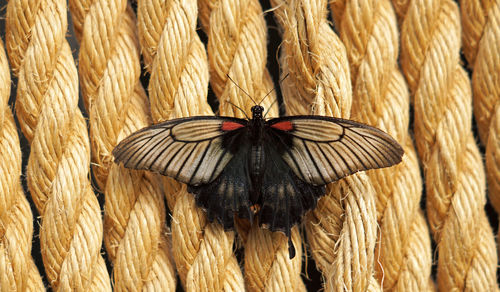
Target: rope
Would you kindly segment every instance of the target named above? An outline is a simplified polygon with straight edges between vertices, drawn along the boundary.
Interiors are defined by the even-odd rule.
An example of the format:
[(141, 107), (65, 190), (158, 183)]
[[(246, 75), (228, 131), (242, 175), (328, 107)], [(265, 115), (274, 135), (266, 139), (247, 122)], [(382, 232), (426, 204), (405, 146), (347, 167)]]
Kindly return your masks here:
[[(330, 27), (326, 19), (326, 1), (294, 1), (284, 2), (274, 1), (277, 18), (284, 30), (281, 64), (285, 75), (288, 71), (291, 77), (284, 81), (283, 89), (285, 101), (290, 114), (317, 114), (348, 118), (350, 113), (351, 97), (351, 85), (345, 48)], [(366, 175), (361, 173), (346, 178), (327, 187), (327, 195), (320, 199), (317, 206), (306, 219), (306, 231), (312, 254), (317, 266), (325, 277), (325, 290), (330, 291), (363, 291), (369, 289), (373, 291), (380, 289), (373, 276), (374, 260), (373, 255), (376, 239), (376, 211), (374, 201), (374, 190)], [(309, 109), (303, 105), (310, 105)]]
[[(420, 205), (422, 186), (417, 158), (411, 138), (408, 134), (409, 114), (409, 97), (406, 84), (397, 66), (398, 49), (398, 34), (395, 14), (389, 1), (358, 0), (345, 3), (336, 2), (332, 3), (334, 20), (338, 25), (341, 38), (346, 47), (350, 63), (353, 83), (353, 118), (384, 130), (401, 143), (406, 153), (402, 163), (393, 167), (367, 172), (376, 191), (377, 218), (380, 232), (376, 252), (376, 276), (384, 290), (397, 291), (428, 291), (433, 289), (430, 276), (432, 262), (429, 232)], [(423, 234), (411, 234), (418, 231)]]
[(486, 147), (485, 156), (490, 201), (495, 208), (500, 214), (500, 72), (500, 1), (462, 1), (461, 8), (462, 13), (464, 54), (473, 70), (472, 81), (474, 112), (481, 140)]
[(18, 73), (18, 85), (16, 111), (22, 131), (31, 145), (31, 151), (26, 172), (29, 190), (42, 218), (40, 233), (41, 250), (48, 280), (53, 290), (111, 290), (109, 278), (104, 261), (100, 254), (102, 239), (102, 224), (99, 205), (90, 185), (88, 166), (90, 162), (88, 137), (85, 122), (78, 108), (78, 81), (76, 69), (69, 46), (65, 39), (67, 24), (66, 1), (41, 1), (37, 3), (28, 3), (10, 0), (7, 11), (7, 46), (14, 72)]
[(25, 196), (19, 179), (21, 175), (21, 152), (17, 130), (11, 110), (8, 104), (10, 93), (10, 77), (9, 66), (2, 42), (0, 42), (0, 84), (5, 85), (0, 87), (0, 192), (1, 196), (0, 207), (0, 274), (3, 278), (0, 282), (0, 291), (40, 291), (44, 289), (42, 280), (31, 256), (31, 243), (33, 232), (33, 218), (28, 201)]
[[(210, 65), (211, 86), (221, 102), (220, 111), (223, 115), (243, 117), (243, 113), (233, 107), (228, 101), (242, 108), (246, 113), (250, 113), (250, 107), (256, 104), (241, 91), (243, 90), (258, 103), (272, 90), (273, 86), (269, 73), (266, 68), (267, 56), (266, 44), (267, 40), (266, 26), (261, 6), (257, 0), (239, 1), (224, 1), (200, 1), (200, 18), (203, 26), (208, 36), (208, 43), (207, 47)], [(292, 240), (297, 252), (296, 257), (290, 261), (288, 250), (288, 241), (283, 234), (270, 232), (261, 228), (255, 223), (251, 226), (237, 219), (236, 225), (245, 246), (245, 270), (246, 288), (250, 291), (300, 291), (306, 289), (300, 277), (302, 256), (300, 238), (297, 228), (292, 229)], [(276, 98), (274, 91), (262, 101), (263, 108), (268, 109)], [(271, 109), (270, 116), (277, 116), (277, 107)], [(233, 79), (234, 83), (228, 79), (228, 75)], [(241, 90), (235, 84), (242, 88)]]
[(458, 8), (453, 1), (413, 1), (406, 7), (407, 11), (397, 10), (402, 13), (401, 42), (401, 64), (413, 96), (415, 108), (415, 135), (418, 151), (424, 166), (428, 218), (439, 253), (437, 275), (438, 289), (444, 291), (454, 290), (467, 291), (493, 291), (497, 289), (496, 278), (496, 266), (497, 258), (494, 240), (484, 209), (486, 203), (484, 177), (480, 155), (471, 130), (471, 93), (466, 73), (459, 65), (460, 31)]
[[(204, 48), (196, 33), (197, 8), (196, 1), (140, 1), (138, 6), (140, 38), (146, 67), (151, 73), (149, 88), (153, 120), (157, 122), (177, 117), (184, 117), (196, 115), (213, 115), (206, 101), (208, 85), (208, 65)], [(172, 213), (172, 226), (173, 254), (180, 279), (186, 291), (243, 291), (243, 278), (237, 261), (232, 251), (234, 236), (232, 232), (225, 232), (219, 224), (207, 222), (204, 212), (196, 206), (193, 195), (188, 193), (185, 184), (181, 186), (170, 179), (164, 179), (163, 184), (167, 193), (167, 200)]]
[(92, 145), (93, 168), (98, 187), (105, 192), (105, 243), (108, 254), (113, 266), (114, 291), (156, 289), (164, 291), (175, 291), (175, 275), (170, 258), (168, 231), (165, 222), (165, 208), (161, 191), (157, 184), (155, 176), (147, 172), (128, 170), (113, 163), (111, 152), (118, 142), (133, 132), (149, 124), (149, 107), (145, 93), (139, 81), (140, 73), (140, 60), (134, 13), (125, 1), (96, 1), (90, 2), (70, 1), (75, 23), (75, 29), (80, 40), (80, 77), (83, 96), (90, 117), (89, 121)]
[[(266, 26), (261, 6), (257, 0), (242, 0), (236, 1), (222, 0), (200, 1), (200, 18), (208, 38), (207, 50), (210, 67), (210, 83), (213, 90), (220, 101), (220, 113), (228, 116), (245, 117), (243, 113), (231, 105), (229, 101), (243, 109), (246, 113), (250, 113), (250, 109), (255, 104), (242, 90), (254, 99), (257, 103), (274, 88), (270, 75), (266, 68), (267, 58), (267, 50), (266, 46), (267, 38)], [(261, 104), (267, 110), (276, 98), (274, 90)], [(274, 116), (278, 115), (277, 108), (273, 108), (269, 116)], [(229, 80), (228, 75), (232, 78), (234, 82)]]

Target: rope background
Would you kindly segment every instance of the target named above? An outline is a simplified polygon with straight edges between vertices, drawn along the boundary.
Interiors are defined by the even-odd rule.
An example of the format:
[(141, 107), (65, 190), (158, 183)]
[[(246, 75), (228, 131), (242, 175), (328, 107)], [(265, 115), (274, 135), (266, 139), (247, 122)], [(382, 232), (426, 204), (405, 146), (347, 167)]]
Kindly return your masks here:
[[(349, 0), (329, 2), (325, 0), (166, 0), (113, 1), (9, 0), (1, 25), (5, 48), (0, 51), (0, 115), (0, 290), (56, 290), (245, 291), (347, 291), (498, 291), (498, 259), (496, 242), (500, 202), (500, 0), (479, 1), (423, 0), (392, 1)], [(403, 145), (406, 155), (399, 166), (357, 174), (330, 185), (315, 210), (305, 217), (303, 227), (291, 230), (297, 256), (290, 261), (286, 238), (237, 219), (235, 231), (225, 232), (219, 224), (208, 222), (183, 184), (147, 172), (127, 170), (112, 163), (111, 149), (123, 138), (146, 125), (178, 117), (217, 114), (244, 117), (229, 101), (249, 112), (253, 102), (227, 78), (227, 74), (258, 102), (288, 73), (289, 77), (262, 103), (267, 110), (276, 98), (285, 104), (287, 114), (316, 114), (355, 119), (384, 129)], [(268, 116), (278, 116), (284, 109), (275, 104)]]

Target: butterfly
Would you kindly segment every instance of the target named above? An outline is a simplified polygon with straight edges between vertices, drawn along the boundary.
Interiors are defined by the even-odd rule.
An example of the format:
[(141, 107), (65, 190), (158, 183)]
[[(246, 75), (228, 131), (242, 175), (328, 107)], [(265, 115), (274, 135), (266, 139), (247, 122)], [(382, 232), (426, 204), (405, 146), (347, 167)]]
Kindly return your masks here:
[(127, 168), (153, 171), (173, 178), (188, 185), (188, 192), (194, 194), (197, 204), (205, 210), (210, 221), (216, 220), (222, 224), (225, 230), (234, 229), (234, 215), (253, 221), (255, 215), (260, 225), (273, 231), (282, 231), (288, 238), (290, 259), (295, 256), (295, 249), (291, 240), (291, 228), (300, 222), (304, 214), (315, 207), (318, 199), (325, 194), (325, 185), (360, 171), (388, 167), (400, 163), (404, 152), (402, 148), (391, 136), (376, 128), (350, 120), (320, 116), (289, 116), (265, 120), (263, 116), (264, 107), (256, 105), (251, 108), (252, 119), (217, 116), (199, 116), (169, 120), (137, 131), (119, 143), (112, 152), (117, 163), (122, 163)]

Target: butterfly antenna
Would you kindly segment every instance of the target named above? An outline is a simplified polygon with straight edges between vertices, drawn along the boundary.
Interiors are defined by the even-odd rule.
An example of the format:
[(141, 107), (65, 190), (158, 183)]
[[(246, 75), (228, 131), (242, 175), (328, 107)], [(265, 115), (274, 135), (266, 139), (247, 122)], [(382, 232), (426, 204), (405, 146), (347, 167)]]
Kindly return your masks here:
[[(267, 96), (269, 96), (272, 92), (276, 90), (276, 87), (272, 87), (274, 88), (270, 90), (262, 99), (258, 104), (259, 105), (265, 100)], [(280, 80), (279, 81), (279, 85), (281, 85), (281, 84), (289, 75), (289, 73), (288, 73)]]
[(265, 118), (270, 110), (273, 106), (278, 100), (279, 99), (275, 99), (271, 105), (269, 107), (265, 113), (263, 118)]
[(249, 121), (250, 119), (243, 109), (242, 109), (230, 101), (228, 99), (226, 102), (230, 104), (240, 110), (245, 116)]
[(231, 80), (233, 84), (237, 87), (249, 97), (254, 103), (255, 104), (257, 104), (253, 98), (244, 90), (227, 74), (225, 75)]

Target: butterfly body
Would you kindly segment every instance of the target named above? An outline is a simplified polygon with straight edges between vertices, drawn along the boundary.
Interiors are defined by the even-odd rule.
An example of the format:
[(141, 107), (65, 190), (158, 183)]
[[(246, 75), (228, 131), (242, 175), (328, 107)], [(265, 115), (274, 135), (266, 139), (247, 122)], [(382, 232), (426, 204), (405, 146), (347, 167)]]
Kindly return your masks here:
[(264, 108), (256, 104), (252, 109), (252, 118), (247, 120), (228, 117), (193, 117), (168, 121), (140, 130), (124, 140), (113, 151), (116, 161), (130, 168), (151, 170), (174, 178), (188, 185), (188, 191), (194, 194), (198, 205), (206, 210), (209, 220), (218, 220), (226, 230), (234, 228), (234, 215), (252, 220), (257, 215), (259, 224), (272, 230), (284, 232), (289, 238), (289, 249), (291, 258), (295, 253), (290, 238), (291, 228), (300, 222), (303, 215), (315, 206), (317, 201), (325, 193), (325, 185), (358, 171), (389, 166), (400, 162), (404, 152), (397, 142), (385, 133), (375, 128), (352, 121), (320, 116), (295, 116), (265, 120), (262, 115)]

